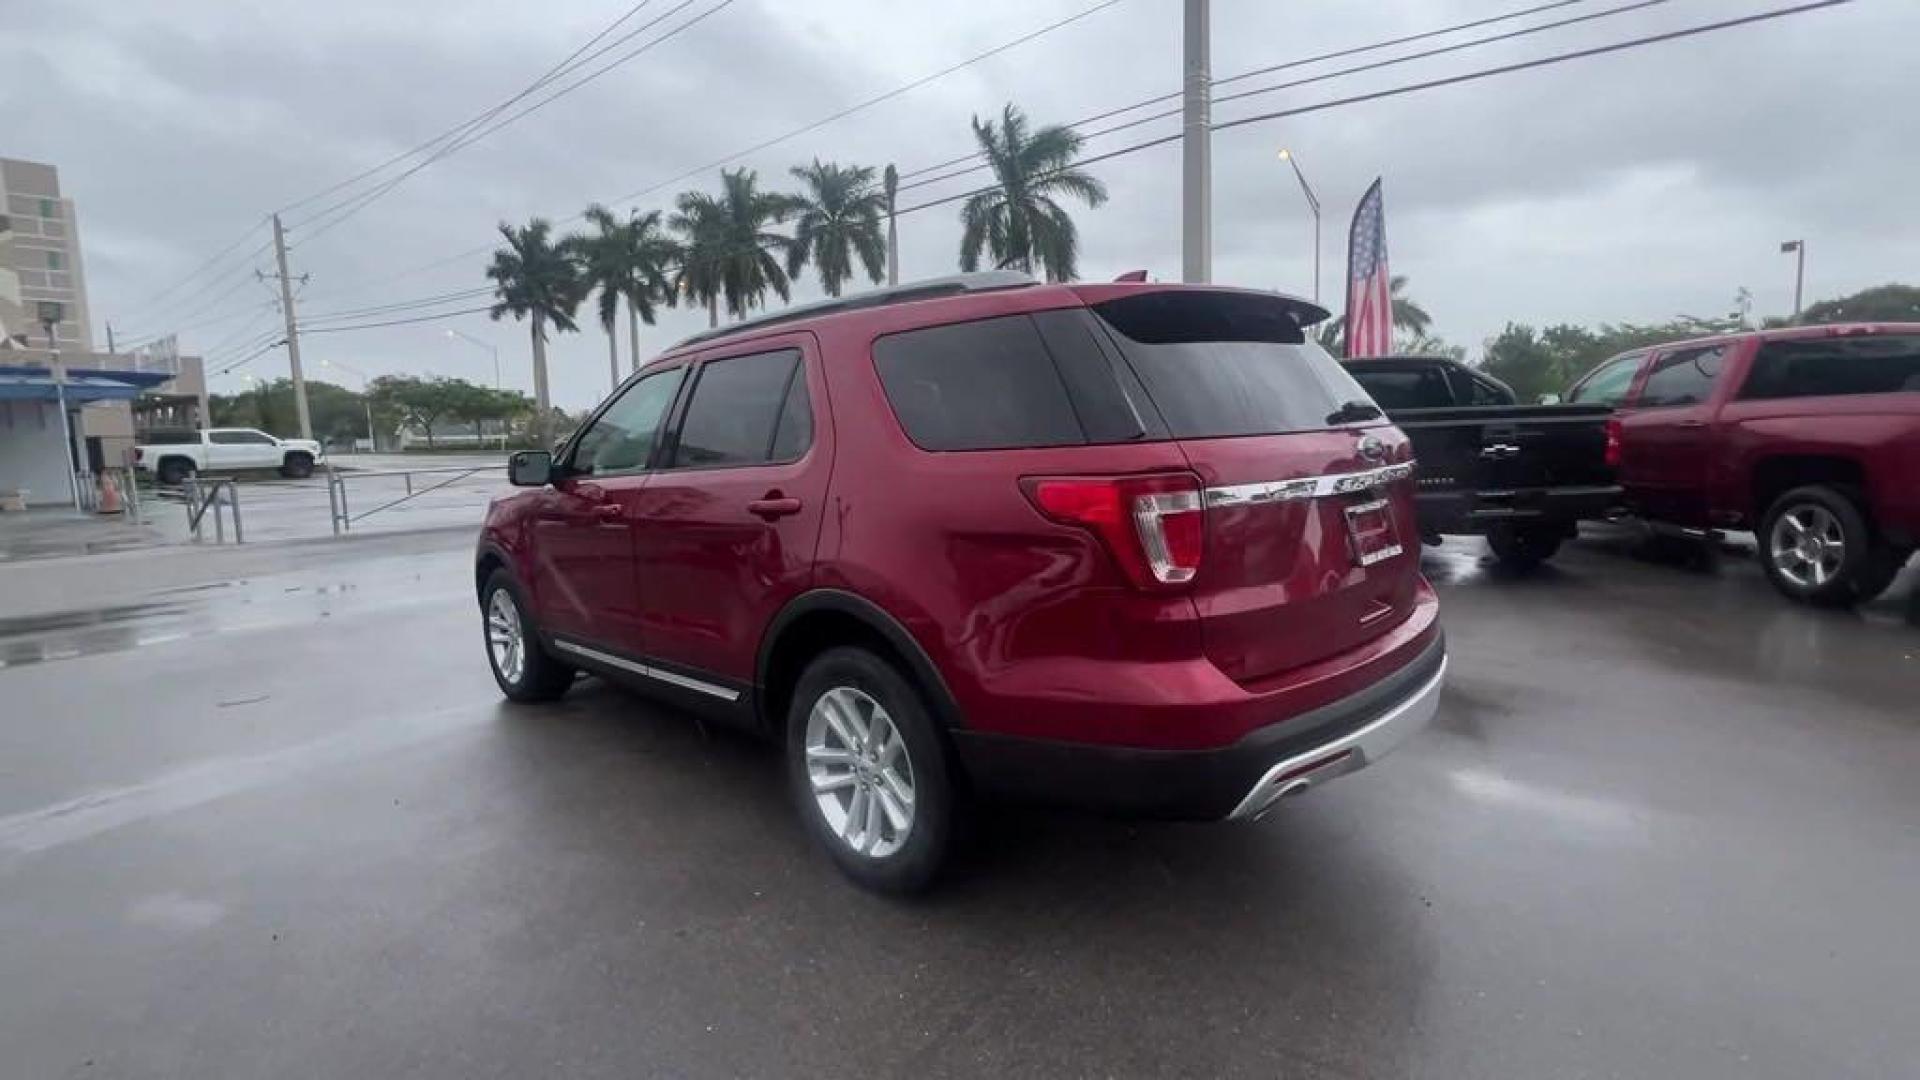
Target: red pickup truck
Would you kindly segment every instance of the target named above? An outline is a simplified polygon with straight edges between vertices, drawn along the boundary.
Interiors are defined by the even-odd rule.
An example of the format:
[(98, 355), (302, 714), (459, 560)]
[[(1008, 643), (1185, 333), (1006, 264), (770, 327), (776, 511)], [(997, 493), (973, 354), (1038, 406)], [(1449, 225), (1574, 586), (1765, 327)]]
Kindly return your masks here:
[(1884, 590), (1920, 542), (1920, 323), (1835, 325), (1750, 332), (1640, 349), (1610, 359), (1586, 375), (1567, 393), (1569, 402), (1615, 405), (1608, 445), (1629, 505), (1651, 522), (1691, 530), (1738, 529), (1755, 531), (1765, 572), (1791, 599), (1820, 604), (1861, 603)]

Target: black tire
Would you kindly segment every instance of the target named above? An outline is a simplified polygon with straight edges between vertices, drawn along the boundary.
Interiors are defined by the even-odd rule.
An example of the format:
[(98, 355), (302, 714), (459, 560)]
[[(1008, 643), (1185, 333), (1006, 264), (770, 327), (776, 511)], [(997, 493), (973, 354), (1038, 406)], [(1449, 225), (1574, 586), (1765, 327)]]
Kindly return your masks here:
[[(553, 657), (548, 651), (521, 594), (506, 569), (495, 569), (481, 592), (480, 603), (484, 646), (490, 668), (503, 694), (512, 701), (535, 702), (555, 700), (565, 693), (575, 679), (575, 669)], [(493, 618), (496, 594), (504, 594), (513, 619), (517, 620), (521, 645), (520, 665), (517, 674), (502, 669), (502, 658), (495, 655)]]
[(1501, 563), (1516, 570), (1529, 570), (1552, 558), (1563, 541), (1563, 534), (1557, 526), (1500, 524), (1493, 526), (1487, 534), (1488, 544)]
[[(1777, 589), (1793, 600), (1820, 606), (1846, 606), (1872, 599), (1887, 588), (1903, 562), (1873, 527), (1862, 508), (1858, 492), (1848, 488), (1810, 484), (1784, 493), (1766, 510), (1758, 536), (1758, 552), (1764, 572)], [(1825, 578), (1818, 581), (1804, 552), (1787, 555), (1781, 545), (1791, 542), (1792, 526), (1783, 526), (1783, 519), (1832, 523), (1824, 532), (1823, 541), (1837, 532), (1842, 553)]]
[(195, 474), (196, 468), (193, 462), (183, 458), (174, 457), (162, 459), (156, 466), (156, 478), (162, 485), (178, 485)]
[(304, 452), (287, 453), (279, 472), (283, 477), (295, 479), (303, 479), (311, 476), (314, 468), (314, 460), (312, 456)]
[[(950, 850), (959, 812), (946, 743), (921, 692), (889, 662), (864, 648), (839, 646), (815, 657), (797, 682), (788, 710), (786, 740), (789, 778), (796, 806), (810, 833), (846, 875), (863, 887), (892, 894), (910, 894), (924, 890), (935, 880)], [(903, 744), (912, 799), (910, 825), (898, 847), (888, 853), (870, 854), (857, 849), (858, 841), (846, 839), (830, 824), (810, 775), (807, 748), (809, 723), (815, 706), (829, 691), (854, 690), (878, 705)], [(871, 776), (868, 801), (879, 800), (885, 776)], [(869, 804), (858, 802), (858, 779), (846, 794), (845, 810)], [(889, 817), (876, 830), (886, 844), (885, 831), (895, 826)], [(887, 787), (887, 797), (898, 806), (897, 787)], [(871, 713), (866, 718), (870, 730), (874, 721)], [(838, 791), (827, 796), (839, 801)]]

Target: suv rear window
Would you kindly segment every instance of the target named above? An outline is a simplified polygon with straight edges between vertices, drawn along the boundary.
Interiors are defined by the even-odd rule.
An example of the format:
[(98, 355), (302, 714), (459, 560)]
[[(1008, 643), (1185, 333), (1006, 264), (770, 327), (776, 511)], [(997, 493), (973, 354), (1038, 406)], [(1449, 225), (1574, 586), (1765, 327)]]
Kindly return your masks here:
[(1349, 402), (1369, 403), (1367, 392), (1323, 349), (1306, 339), (1290, 305), (1277, 297), (1238, 293), (1171, 291), (1135, 295), (1097, 305), (1093, 309), (1113, 332), (1118, 345), (1175, 438), (1199, 438), (1282, 433), (1327, 428), (1336, 424), (1335, 414)]
[(1766, 343), (1761, 346), (1739, 397), (1746, 399), (1759, 399), (1908, 392), (1920, 392), (1920, 335), (1877, 335)]

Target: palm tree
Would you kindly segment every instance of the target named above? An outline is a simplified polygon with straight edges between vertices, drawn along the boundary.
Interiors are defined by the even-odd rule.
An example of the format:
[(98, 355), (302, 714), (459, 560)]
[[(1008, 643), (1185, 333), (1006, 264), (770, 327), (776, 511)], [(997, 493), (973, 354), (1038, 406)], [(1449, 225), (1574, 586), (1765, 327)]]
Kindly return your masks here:
[[(1389, 279), (1392, 324), (1395, 328), (1406, 332), (1405, 345), (1399, 351), (1432, 351), (1432, 346), (1439, 340), (1428, 336), (1432, 321), (1430, 314), (1417, 302), (1411, 299), (1404, 291), (1408, 280), (1405, 275), (1393, 275)], [(1320, 323), (1314, 334), (1321, 346), (1335, 356), (1343, 355), (1346, 317), (1342, 315)]]
[(1031, 271), (1038, 261), (1050, 281), (1067, 281), (1076, 277), (1077, 232), (1069, 214), (1056, 202), (1056, 196), (1073, 196), (1096, 208), (1107, 198), (1103, 183), (1071, 165), (1081, 149), (1081, 137), (1070, 128), (1053, 124), (1031, 132), (1025, 115), (1009, 102), (998, 123), (972, 118), (972, 131), (995, 176), (996, 187), (971, 196), (962, 206), (961, 270), (978, 270), (983, 249), (998, 267)]
[(518, 230), (503, 221), (498, 228), (508, 245), (496, 250), (485, 275), (495, 283), (495, 300), (489, 316), (496, 321), (510, 314), (517, 320), (530, 319), (536, 408), (542, 436), (550, 441), (551, 421), (546, 356), (547, 324), (565, 332), (578, 330), (572, 318), (583, 293), (579, 271), (565, 244), (553, 241), (550, 221), (535, 217)]
[(880, 223), (887, 206), (885, 192), (873, 185), (874, 169), (820, 162), (816, 157), (811, 166), (795, 167), (789, 171), (806, 186), (807, 194), (794, 197), (797, 214), (792, 245), (788, 248), (787, 273), (795, 276), (809, 260), (814, 264), (824, 289), (829, 296), (838, 297), (845, 282), (854, 277), (853, 258), (857, 255), (871, 283), (880, 283), (885, 273), (886, 252)]
[(769, 289), (785, 301), (790, 298), (790, 280), (777, 255), (785, 255), (795, 242), (789, 237), (766, 229), (783, 221), (797, 209), (793, 196), (758, 190), (755, 172), (743, 168), (722, 172), (722, 193), (717, 197), (701, 192), (684, 192), (676, 202), (677, 210), (668, 224), (685, 238), (685, 254), (674, 286), (684, 294), (708, 304), (711, 325), (717, 325), (717, 303), (723, 299), (731, 316), (741, 318), (763, 303)]
[(1430, 314), (1420, 305), (1404, 293), (1408, 278), (1404, 275), (1395, 275), (1389, 278), (1392, 323), (1396, 329), (1405, 330), (1413, 339), (1424, 339), (1432, 321)]
[(672, 289), (667, 278), (667, 264), (677, 256), (677, 245), (660, 230), (660, 213), (637, 214), (623, 223), (602, 205), (594, 204), (583, 215), (598, 231), (569, 237), (566, 242), (581, 267), (583, 289), (599, 290), (599, 320), (609, 339), (610, 374), (615, 387), (619, 381), (617, 345), (614, 329), (622, 300), (627, 303), (632, 366), (637, 370), (639, 358), (639, 321), (654, 325), (657, 303), (671, 303)]
[(667, 220), (670, 227), (680, 234), (681, 259), (672, 284), (675, 295), (707, 307), (710, 327), (717, 326), (717, 305), (722, 286), (722, 265), (724, 257), (724, 210), (719, 201), (706, 192), (683, 192), (676, 200), (677, 211)]

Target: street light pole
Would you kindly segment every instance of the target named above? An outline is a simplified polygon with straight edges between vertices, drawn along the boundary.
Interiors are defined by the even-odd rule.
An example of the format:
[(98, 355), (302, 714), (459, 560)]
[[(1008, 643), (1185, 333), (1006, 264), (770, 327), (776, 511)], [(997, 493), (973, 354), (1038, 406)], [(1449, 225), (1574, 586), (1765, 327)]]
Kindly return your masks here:
[(1281, 148), (1278, 153), (1279, 158), (1289, 163), (1310, 208), (1314, 221), (1313, 300), (1318, 305), (1321, 295), (1321, 206), (1316, 196), (1298, 165), (1296, 156), (1288, 148)]
[(56, 407), (59, 414), (63, 445), (63, 460), (73, 507), (78, 512), (82, 507), (77, 468), (77, 459), (65, 393), (65, 374), (60, 355), (56, 326), (63, 315), (58, 303), (42, 302), (43, 326), (47, 334), (49, 350), (49, 371), (56, 388)]
[(497, 391), (503, 389), (498, 349), (490, 343), (472, 336), (456, 329), (448, 328), (445, 335), (450, 339), (458, 338), (490, 352), (492, 356), (495, 376), (495, 387)]
[(1780, 248), (1781, 253), (1794, 253), (1796, 257), (1796, 266), (1793, 311), (1793, 318), (1797, 320), (1802, 310), (1805, 254), (1805, 239), (1800, 239), (1781, 243)]

